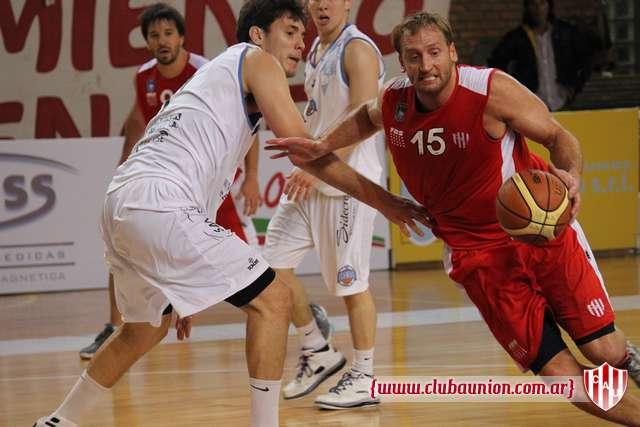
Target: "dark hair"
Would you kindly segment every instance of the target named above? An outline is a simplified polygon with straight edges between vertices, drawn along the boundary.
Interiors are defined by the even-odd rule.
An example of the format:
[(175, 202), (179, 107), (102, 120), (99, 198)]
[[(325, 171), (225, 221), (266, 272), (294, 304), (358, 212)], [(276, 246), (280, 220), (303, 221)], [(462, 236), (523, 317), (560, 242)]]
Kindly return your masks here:
[(142, 34), (145, 40), (147, 40), (148, 30), (150, 25), (155, 22), (163, 20), (169, 21), (174, 23), (181, 37), (185, 35), (185, 22), (183, 16), (174, 8), (164, 3), (156, 3), (145, 8), (139, 18)]
[(454, 34), (450, 24), (445, 18), (437, 14), (422, 11), (406, 16), (401, 23), (395, 26), (392, 32), (392, 38), (394, 47), (397, 52), (401, 54), (401, 39), (405, 32), (409, 32), (410, 36), (414, 34), (422, 28), (431, 26), (439, 29), (445, 37), (448, 46), (454, 41)]
[[(530, 27), (535, 27), (537, 23), (534, 20), (529, 11), (529, 6), (533, 0), (524, 0), (523, 3), (524, 10), (523, 11), (523, 15), (522, 22)], [(547, 0), (548, 8), (548, 13), (547, 18), (550, 23), (555, 19), (554, 8), (554, 0)]]
[(289, 15), (292, 19), (300, 21), (306, 26), (307, 18), (304, 3), (298, 0), (247, 0), (241, 9), (238, 20), (236, 35), (239, 42), (251, 42), (249, 31), (252, 26), (256, 26), (267, 32), (272, 23), (284, 15)]

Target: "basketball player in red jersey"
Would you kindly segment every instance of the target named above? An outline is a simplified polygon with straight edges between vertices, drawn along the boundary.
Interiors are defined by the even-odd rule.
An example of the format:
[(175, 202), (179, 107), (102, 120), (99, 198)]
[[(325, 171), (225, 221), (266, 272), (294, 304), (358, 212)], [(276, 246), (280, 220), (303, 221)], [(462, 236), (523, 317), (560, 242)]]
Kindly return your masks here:
[[(140, 17), (141, 32), (153, 57), (139, 68), (134, 78), (135, 100), (124, 126), (125, 139), (119, 164), (123, 163), (128, 157), (133, 147), (143, 134), (147, 123), (157, 114), (163, 104), (203, 65), (209, 60), (184, 49), (185, 22), (181, 14), (174, 8), (162, 3), (156, 3), (146, 8)], [(215, 222), (232, 231), (248, 243), (257, 246), (257, 237), (249, 216), (255, 213), (261, 202), (257, 175), (258, 159), (257, 139), (245, 159), (244, 169), (238, 171), (236, 190), (238, 198), (229, 193), (220, 207)], [(123, 321), (115, 303), (113, 278), (110, 274), (109, 282), (110, 320), (90, 345), (80, 350), (80, 358), (90, 359), (104, 342)], [(244, 205), (240, 211), (235, 203), (240, 197), (244, 198)]]
[[(446, 243), (444, 265), (451, 278), (462, 285), (500, 344), (522, 368), (543, 376), (582, 376), (583, 367), (566, 347), (557, 324), (567, 331), (585, 357), (598, 366), (604, 362), (627, 370), (637, 384), (640, 379), (637, 351), (614, 326), (614, 314), (593, 254), (577, 221), (556, 240), (540, 247), (512, 240), (500, 227), (495, 216), (495, 199), (500, 185), (514, 173), (527, 168), (546, 169), (558, 176), (568, 185), (574, 220), (580, 206), (579, 184), (582, 167), (582, 156), (577, 139), (556, 121), (538, 98), (514, 79), (501, 71), (459, 65), (450, 24), (436, 15), (421, 12), (406, 18), (393, 32), (394, 44), (406, 74), (391, 80), (378, 97), (353, 112), (331, 132), (317, 141), (299, 138), (274, 140), (272, 149), (282, 151), (272, 157), (288, 156), (294, 164), (325, 179), (340, 165), (337, 157), (325, 154), (365, 139), (383, 126), (396, 169), (411, 193), (430, 213), (432, 231)], [(577, 407), (599, 417), (626, 425), (640, 425), (640, 400), (627, 393), (619, 404), (606, 412), (590, 402), (574, 402)], [(525, 136), (549, 149), (552, 165), (528, 152)]]

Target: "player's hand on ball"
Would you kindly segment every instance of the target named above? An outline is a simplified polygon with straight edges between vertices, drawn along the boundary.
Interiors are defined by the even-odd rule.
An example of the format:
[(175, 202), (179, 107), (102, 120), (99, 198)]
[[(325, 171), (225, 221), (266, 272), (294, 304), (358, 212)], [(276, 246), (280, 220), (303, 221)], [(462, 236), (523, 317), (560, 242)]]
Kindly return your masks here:
[(181, 318), (178, 316), (175, 323), (177, 338), (179, 340), (183, 340), (190, 337), (191, 330), (192, 326), (192, 316), (188, 316), (184, 318)]
[(568, 196), (572, 204), (571, 209), (571, 217), (570, 222), (573, 222), (576, 218), (579, 211), (581, 202), (580, 191), (580, 176), (573, 175), (567, 171), (557, 168), (550, 163), (549, 164), (550, 172), (562, 180), (568, 189)]
[(402, 234), (409, 238), (411, 229), (419, 236), (424, 235), (423, 231), (419, 228), (416, 222), (419, 222), (430, 228), (433, 227), (434, 223), (426, 208), (417, 204), (411, 200), (389, 193), (389, 201), (385, 201), (381, 206), (380, 211), (388, 220), (398, 225)]

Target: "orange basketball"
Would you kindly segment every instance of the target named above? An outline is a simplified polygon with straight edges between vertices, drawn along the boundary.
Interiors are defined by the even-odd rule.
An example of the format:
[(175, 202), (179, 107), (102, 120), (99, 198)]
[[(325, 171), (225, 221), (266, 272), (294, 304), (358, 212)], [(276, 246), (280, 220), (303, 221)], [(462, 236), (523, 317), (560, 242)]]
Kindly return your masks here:
[(559, 178), (552, 174), (541, 170), (525, 170), (515, 175), (502, 184), (496, 200), (496, 213), (498, 221), (504, 230), (515, 239), (532, 244), (542, 244), (552, 240), (560, 235), (570, 220), (571, 203), (568, 197), (568, 191), (566, 186)]

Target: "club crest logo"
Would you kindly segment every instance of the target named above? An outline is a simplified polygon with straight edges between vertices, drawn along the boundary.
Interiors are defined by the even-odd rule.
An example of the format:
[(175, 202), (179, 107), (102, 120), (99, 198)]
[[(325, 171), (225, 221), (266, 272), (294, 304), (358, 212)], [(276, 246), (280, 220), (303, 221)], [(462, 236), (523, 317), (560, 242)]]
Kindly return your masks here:
[(152, 107), (154, 107), (158, 105), (158, 101), (156, 95), (156, 84), (155, 80), (151, 79), (148, 79), (146, 83), (146, 100), (148, 105)]
[(452, 134), (453, 141), (456, 146), (461, 149), (466, 149), (469, 143), (470, 136), (469, 133), (463, 132), (456, 132)]
[(405, 119), (408, 106), (406, 103), (402, 102), (398, 102), (395, 110), (394, 117), (397, 122), (403, 122)]
[(606, 362), (597, 368), (583, 371), (583, 379), (585, 390), (592, 402), (606, 412), (620, 402), (626, 390), (628, 378), (628, 372), (623, 369), (614, 368)]

